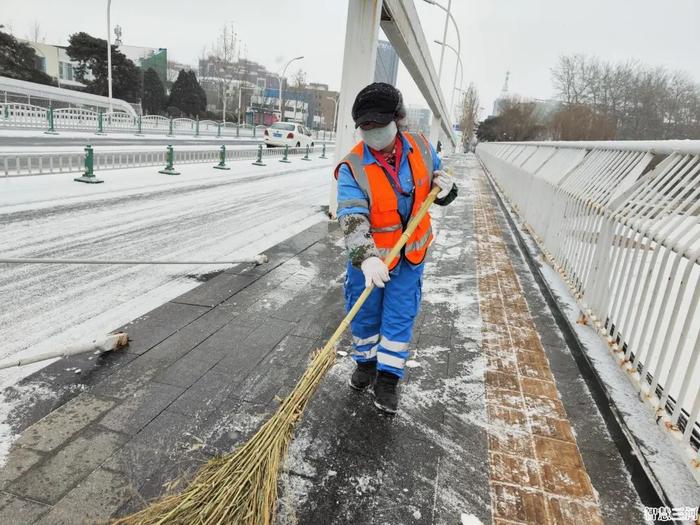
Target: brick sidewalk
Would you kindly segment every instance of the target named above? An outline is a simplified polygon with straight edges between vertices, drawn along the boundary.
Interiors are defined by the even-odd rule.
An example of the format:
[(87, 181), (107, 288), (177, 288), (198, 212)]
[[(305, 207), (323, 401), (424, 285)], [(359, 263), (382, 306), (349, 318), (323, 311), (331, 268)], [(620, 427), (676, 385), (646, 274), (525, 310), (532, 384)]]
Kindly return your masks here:
[(491, 493), (494, 523), (516, 523), (561, 524), (579, 522), (593, 525), (603, 523), (594, 493), (545, 353), (509, 256), (502, 232), (495, 218), (495, 199), (483, 173), (476, 181), (475, 227), (477, 238), (479, 297), (482, 322), (482, 347), (488, 363), (485, 381), (488, 420), (493, 429), (489, 433), (489, 453)]
[[(592, 487), (599, 493), (600, 512), (609, 523), (640, 523), (639, 505), (626, 472), (555, 325), (518, 254), (473, 158), (453, 159), (461, 196), (448, 208), (434, 208), (436, 239), (426, 266), (421, 311), (416, 324), (410, 364), (397, 417), (379, 417), (367, 396), (350, 390), (345, 384), (353, 365), (348, 357), (339, 357), (299, 426), (281, 477), (280, 523), (455, 523), (471, 515), (486, 523), (508, 517), (503, 523), (595, 523), (597, 508)], [(17, 409), (9, 422), (21, 434), (0, 477), (0, 523), (96, 523), (140, 508), (147, 500), (182, 486), (180, 481), (213, 455), (230, 451), (254, 432), (301, 375), (311, 351), (323, 344), (342, 318), (344, 259), (341, 236), (335, 227), (321, 224), (270, 250), (271, 264), (256, 268), (234, 267), (126, 326), (132, 340), (127, 351), (90, 360), (85, 356), (56, 363), (25, 379), (11, 395), (35, 388), (53, 392)], [(505, 297), (507, 307), (532, 314), (517, 331), (535, 346), (521, 353), (508, 343), (508, 355), (497, 354), (491, 342), (503, 340), (502, 318), (513, 328), (514, 317), (492, 306)], [(576, 466), (546, 460), (549, 449), (536, 431), (564, 433), (563, 446), (574, 447), (563, 459), (576, 459)], [(520, 424), (524, 416), (530, 423), (526, 441), (510, 444), (503, 454), (494, 448), (494, 439), (506, 436), (501, 419)], [(552, 495), (569, 503), (577, 499), (586, 511), (560, 506), (563, 521), (554, 519)], [(512, 384), (514, 363), (518, 368), (517, 400), (496, 388)], [(494, 294), (492, 274), (509, 279), (507, 293)], [(527, 377), (543, 378), (536, 396), (530, 399), (524, 389), (535, 382)], [(530, 447), (533, 462), (512, 454), (516, 446)], [(515, 489), (534, 494), (533, 500), (508, 494)], [(79, 376), (65, 370), (73, 366), (84, 370)], [(346, 334), (339, 347), (348, 350), (349, 338)]]

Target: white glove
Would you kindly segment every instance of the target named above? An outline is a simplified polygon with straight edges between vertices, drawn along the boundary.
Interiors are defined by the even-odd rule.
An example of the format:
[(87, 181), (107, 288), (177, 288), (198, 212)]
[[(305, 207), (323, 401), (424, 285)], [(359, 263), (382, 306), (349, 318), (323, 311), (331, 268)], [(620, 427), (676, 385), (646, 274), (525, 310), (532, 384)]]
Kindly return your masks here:
[(440, 170), (433, 171), (433, 184), (440, 187), (441, 191), (437, 195), (437, 199), (441, 199), (447, 196), (450, 192), (454, 185), (454, 182), (450, 176), (444, 171)]
[(379, 257), (373, 256), (368, 258), (361, 263), (361, 269), (365, 277), (365, 286), (368, 287), (372, 283), (377, 287), (382, 288), (386, 287), (384, 283), (390, 280), (388, 267)]

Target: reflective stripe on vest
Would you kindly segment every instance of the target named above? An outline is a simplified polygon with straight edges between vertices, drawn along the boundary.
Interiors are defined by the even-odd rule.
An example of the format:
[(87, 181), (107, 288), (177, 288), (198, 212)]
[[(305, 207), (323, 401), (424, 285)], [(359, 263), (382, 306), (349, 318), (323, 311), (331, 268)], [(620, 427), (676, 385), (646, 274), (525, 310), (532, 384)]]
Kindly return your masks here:
[(421, 250), (429, 241), (432, 235), (432, 227), (430, 227), (427, 232), (424, 233), (422, 237), (414, 242), (408, 243), (406, 245), (406, 251), (414, 251)]
[[(355, 181), (368, 197), (369, 205), (371, 232), (376, 246), (382, 258), (386, 258), (393, 247), (400, 238), (403, 231), (403, 226), (398, 210), (398, 198), (383, 169), (377, 163), (363, 164), (364, 146), (360, 141), (338, 165), (335, 170), (336, 180), (341, 164), (347, 164)], [(432, 182), (433, 160), (428, 142), (421, 134), (402, 133), (411, 146), (407, 156), (414, 184), (414, 200), (411, 216), (415, 215), (429, 193)], [(429, 214), (426, 214), (406, 244), (404, 251), (405, 257), (414, 265), (422, 262), (433, 237)], [(389, 268), (394, 268), (399, 261), (398, 257), (389, 262)]]

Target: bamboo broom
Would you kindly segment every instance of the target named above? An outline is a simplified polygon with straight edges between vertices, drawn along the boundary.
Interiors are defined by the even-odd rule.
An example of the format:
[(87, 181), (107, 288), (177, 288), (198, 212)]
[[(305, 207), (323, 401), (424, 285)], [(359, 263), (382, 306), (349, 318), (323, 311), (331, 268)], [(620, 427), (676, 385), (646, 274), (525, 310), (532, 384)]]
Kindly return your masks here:
[[(274, 415), (245, 443), (229, 454), (215, 458), (203, 465), (187, 488), (181, 493), (163, 497), (137, 513), (117, 519), (112, 525), (148, 525), (171, 524), (192, 525), (196, 524), (217, 525), (229, 524), (242, 525), (271, 525), (276, 511), (278, 471), (284, 459), (296, 424), (326, 373), (336, 361), (335, 344), (351, 322), (375, 286), (371, 283), (365, 289), (323, 348), (315, 353), (309, 366), (288, 397), (284, 399)], [(387, 265), (397, 256), (433, 203), (441, 188), (436, 186), (432, 190), (396, 244), (384, 260)]]

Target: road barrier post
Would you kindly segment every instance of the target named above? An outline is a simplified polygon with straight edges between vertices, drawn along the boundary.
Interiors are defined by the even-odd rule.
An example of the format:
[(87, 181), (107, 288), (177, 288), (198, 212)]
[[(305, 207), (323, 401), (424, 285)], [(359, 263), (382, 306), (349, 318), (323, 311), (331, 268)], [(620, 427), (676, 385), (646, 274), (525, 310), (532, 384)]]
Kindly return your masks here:
[(199, 137), (199, 118), (197, 114), (195, 124), (195, 137)]
[(311, 161), (312, 159), (309, 158), (309, 151), (310, 149), (308, 144), (307, 144), (304, 157), (303, 156), (301, 160), (307, 161)]
[(174, 118), (170, 117), (169, 126), (169, 131), (167, 135), (169, 137), (173, 137), (173, 119)]
[(262, 160), (262, 145), (259, 145), (258, 147), (258, 151), (257, 160), (251, 164), (259, 166), (263, 166), (267, 165), (263, 163)]
[(221, 136), (221, 123), (217, 123), (217, 138), (220, 138)]
[(283, 157), (279, 162), (288, 163), (292, 162), (288, 159), (288, 145), (285, 145), (285, 147)]
[[(325, 159), (326, 159), (326, 145), (324, 141), (322, 144), (322, 153), (320, 157), (318, 158)], [(325, 131), (324, 132), (325, 134)]]
[(229, 170), (231, 168), (225, 165), (226, 158), (226, 150), (225, 145), (221, 145), (219, 155), (220, 160), (218, 165), (214, 166), (215, 169), (225, 170)]
[(85, 171), (81, 177), (74, 178), (74, 182), (75, 181), (94, 184), (97, 183), (103, 183), (104, 181), (97, 178), (94, 174), (94, 154), (92, 146), (88, 144), (85, 148), (85, 154), (84, 163)]
[(173, 164), (174, 164), (174, 153), (172, 145), (168, 145), (166, 152), (166, 167), (162, 170), (159, 171), (159, 173), (170, 175), (179, 175), (180, 172), (175, 171)]

